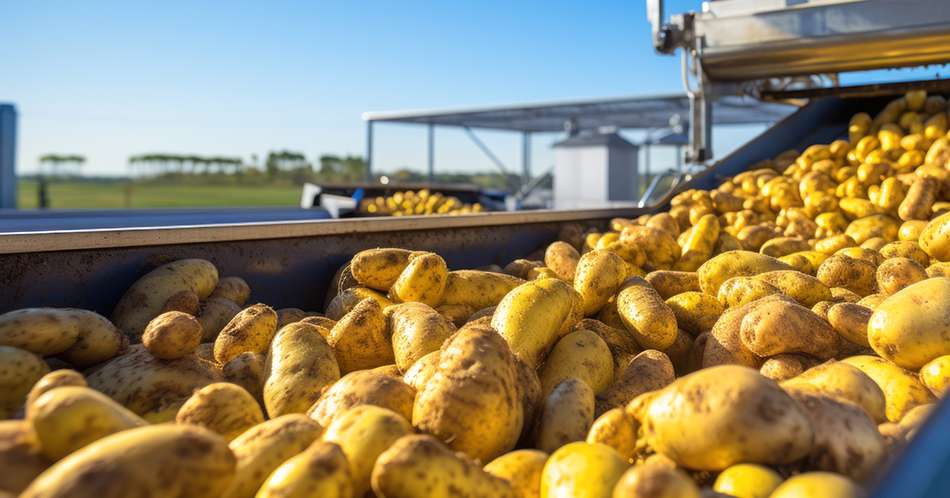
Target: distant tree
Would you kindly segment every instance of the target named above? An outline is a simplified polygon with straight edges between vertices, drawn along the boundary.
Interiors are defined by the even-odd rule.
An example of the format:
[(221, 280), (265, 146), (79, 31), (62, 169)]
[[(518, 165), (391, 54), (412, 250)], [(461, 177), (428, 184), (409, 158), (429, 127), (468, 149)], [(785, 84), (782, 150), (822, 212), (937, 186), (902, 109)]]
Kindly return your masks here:
[(63, 173), (62, 167), (66, 166), (72, 173), (77, 174), (86, 161), (84, 156), (76, 154), (49, 154), (45, 154), (39, 157), (40, 170), (51, 176), (58, 176)]

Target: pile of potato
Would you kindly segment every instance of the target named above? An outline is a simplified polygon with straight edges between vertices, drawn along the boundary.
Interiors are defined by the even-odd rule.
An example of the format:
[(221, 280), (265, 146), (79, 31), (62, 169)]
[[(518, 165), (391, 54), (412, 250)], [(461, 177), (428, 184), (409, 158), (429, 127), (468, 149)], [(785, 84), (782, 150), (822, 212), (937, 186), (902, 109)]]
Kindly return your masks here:
[(117, 304), (110, 320), (87, 310), (43, 308), (17, 310), (0, 315), (0, 414), (0, 498), (250, 497), (404, 498), (861, 497), (919, 429), (950, 383), (950, 150), (945, 99), (914, 91), (888, 105), (876, 118), (860, 113), (851, 122), (848, 139), (780, 156), (726, 181), (714, 191), (682, 191), (666, 213), (610, 221), (609, 228), (564, 225), (558, 241), (506, 266), (451, 271), (437, 253), (391, 248), (360, 251), (335, 275), (323, 313), (246, 304), (253, 292), (241, 277), (220, 277), (213, 263), (198, 258), (171, 262), (141, 277)]
[(396, 192), (390, 196), (380, 196), (362, 200), (359, 206), (359, 212), (376, 216), (397, 216), (420, 215), (449, 214), (451, 215), (480, 213), (484, 210), (480, 203), (467, 204), (453, 196), (446, 196), (438, 192), (434, 193), (425, 188), (418, 191), (409, 190)]

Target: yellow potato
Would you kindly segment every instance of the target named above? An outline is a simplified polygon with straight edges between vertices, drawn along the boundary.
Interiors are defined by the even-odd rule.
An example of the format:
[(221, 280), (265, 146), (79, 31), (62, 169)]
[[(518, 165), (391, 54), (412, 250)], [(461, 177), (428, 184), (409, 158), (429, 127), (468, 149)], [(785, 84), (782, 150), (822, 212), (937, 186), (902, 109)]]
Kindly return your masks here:
[(574, 331), (587, 330), (596, 333), (606, 344), (610, 350), (613, 360), (614, 368), (614, 372), (620, 371), (620, 367), (625, 365), (641, 350), (634, 337), (631, 333), (621, 326), (621, 328), (612, 327), (596, 319), (581, 319), (574, 327)]
[(449, 305), (458, 304), (470, 306), (475, 310), (496, 306), (509, 291), (524, 283), (523, 279), (500, 273), (475, 270), (457, 270), (448, 272), (447, 279), (442, 301), (443, 305)]
[(891, 241), (897, 240), (900, 223), (897, 219), (885, 214), (875, 214), (863, 217), (854, 220), (850, 223), (844, 233), (849, 236), (858, 244), (860, 244), (869, 239), (875, 237), (880, 237), (886, 240)]
[(561, 338), (553, 348), (539, 374), (543, 393), (548, 394), (563, 380), (574, 377), (582, 381), (596, 394), (601, 392), (614, 380), (614, 368), (610, 349), (600, 336), (593, 332), (581, 329), (570, 333)]
[(801, 374), (819, 361), (806, 355), (790, 353), (792, 354), (782, 354), (771, 357), (763, 363), (759, 370), (762, 375), (778, 382), (793, 378)]
[(333, 351), (315, 326), (298, 322), (285, 326), (278, 331), (271, 344), (265, 364), (265, 374), (266, 380), (263, 386), (263, 398), (267, 413), (271, 418), (292, 413), (305, 413), (318, 399), (323, 388), (332, 384), (340, 379), (340, 370)]
[(626, 460), (633, 461), (637, 451), (637, 434), (639, 426), (638, 422), (622, 408), (614, 408), (605, 412), (594, 421), (586, 437), (586, 443), (600, 443), (611, 447)]
[(820, 496), (824, 498), (861, 498), (866, 495), (855, 483), (848, 478), (832, 472), (811, 471), (796, 475), (791, 477), (778, 486), (769, 498), (810, 498)]
[(632, 497), (637, 498), (700, 498), (701, 494), (699, 489), (688, 474), (674, 467), (651, 462), (633, 466), (625, 472), (615, 487), (612, 496), (616, 498)]
[(950, 262), (935, 262), (926, 268), (926, 272), (929, 278), (938, 277), (950, 277)]
[(421, 302), (434, 307), (441, 304), (448, 276), (448, 270), (445, 262), (442, 257), (434, 253), (421, 252), (410, 255), (409, 262), (390, 289), (389, 296), (394, 302)]
[(78, 330), (78, 338), (69, 348), (59, 354), (59, 357), (76, 367), (85, 368), (104, 362), (118, 355), (121, 349), (127, 345), (127, 339), (108, 319), (94, 312), (80, 309), (65, 309), (64, 311), (76, 322)]
[(555, 241), (548, 246), (544, 254), (544, 262), (547, 267), (556, 273), (557, 277), (568, 282), (572, 282), (581, 256), (579, 252), (572, 246), (565, 242), (559, 241)]
[(146, 327), (142, 336), (142, 342), (144, 346), (154, 357), (165, 360), (174, 360), (185, 356), (194, 352), (200, 344), (203, 335), (200, 322), (191, 315), (177, 311), (170, 311), (159, 315), (150, 321)]
[(540, 360), (557, 341), (559, 331), (571, 313), (574, 305), (574, 291), (571, 286), (557, 279), (544, 279), (525, 283), (512, 290), (501, 300), (492, 317), (491, 324), (498, 333), (505, 339), (513, 354), (535, 368)]
[(221, 298), (230, 300), (239, 306), (243, 306), (247, 301), (250, 296), (251, 290), (248, 284), (243, 278), (234, 276), (220, 278), (208, 298)]
[(36, 438), (31, 426), (26, 420), (2, 420), (0, 424), (0, 468), (5, 469), (0, 474), (0, 493), (6, 493), (12, 498), (19, 495), (30, 483), (51, 464), (40, 452)]
[(862, 260), (868, 262), (876, 267), (882, 263), (885, 259), (878, 251), (878, 249), (862, 247), (850, 247), (839, 250), (835, 255), (842, 255), (850, 257), (854, 259)]
[(830, 289), (832, 297), (830, 302), (837, 303), (839, 302), (856, 303), (862, 299), (863, 297), (851, 290), (840, 287), (831, 287)]
[(226, 381), (237, 385), (243, 388), (254, 397), (258, 401), (260, 405), (263, 405), (263, 385), (265, 378), (265, 364), (266, 358), (262, 354), (247, 352), (239, 355), (227, 363), (223, 365), (221, 369)]
[(936, 358), (925, 365), (920, 369), (920, 378), (924, 385), (936, 396), (942, 398), (947, 389), (950, 384), (950, 355), (945, 355)]
[(937, 261), (946, 262), (950, 261), (950, 211), (931, 219), (920, 234), (918, 241), (921, 248), (929, 255)]
[(686, 272), (666, 270), (658, 270), (649, 273), (644, 277), (664, 299), (668, 299), (673, 296), (685, 292), (700, 290), (698, 275), (696, 272)]
[(252, 498), (271, 473), (289, 459), (302, 452), (318, 438), (322, 429), (318, 423), (301, 414), (291, 414), (278, 417), (252, 427), (230, 442), (229, 446), (236, 460), (235, 475), (227, 492), (220, 495), (227, 498)]
[(725, 364), (736, 364), (756, 368), (761, 367), (762, 359), (750, 351), (739, 336), (744, 317), (759, 307), (769, 303), (778, 302), (794, 303), (791, 299), (782, 295), (771, 295), (756, 300), (743, 305), (729, 308), (723, 313), (712, 329), (705, 343), (702, 360), (702, 366), (707, 367)]
[(375, 290), (364, 287), (357, 286), (346, 289), (342, 291), (329, 302), (326, 308), (326, 314), (328, 318), (335, 321), (339, 320), (353, 309), (361, 301), (367, 298), (373, 299), (384, 310), (395, 303), (381, 293)]
[(717, 477), (712, 488), (716, 492), (739, 498), (768, 498), (774, 489), (778, 487), (783, 481), (782, 477), (770, 468), (761, 465), (751, 464), (737, 464), (729, 467), (721, 472)]
[(791, 269), (788, 265), (772, 257), (749, 251), (731, 251), (716, 256), (704, 263), (697, 271), (699, 277), (701, 289), (705, 294), (716, 295), (721, 285), (730, 278), (737, 276), (751, 276), (770, 271)]
[(923, 267), (930, 265), (930, 258), (928, 254), (922, 250), (915, 241), (895, 241), (887, 244), (879, 249), (880, 254), (884, 259), (897, 258), (909, 258), (915, 261)]
[(610, 498), (614, 488), (628, 466), (622, 456), (608, 446), (598, 443), (574, 442), (560, 448), (550, 456), (542, 471), (540, 497), (545, 498), (570, 497), (575, 498)]
[(264, 422), (264, 416), (259, 404), (247, 391), (236, 384), (222, 382), (208, 385), (196, 391), (182, 406), (177, 413), (175, 421), (179, 424), (188, 424), (202, 426), (220, 435), (229, 442), (252, 427)]
[(444, 341), (455, 331), (455, 326), (444, 317), (427, 305), (421, 303), (412, 302), (395, 305), (387, 309), (385, 314), (390, 335), (396, 364), (401, 372), (405, 372), (416, 362), (424, 356), (439, 349)]
[(278, 316), (277, 327), (278, 331), (285, 326), (294, 323), (300, 322), (306, 317), (315, 315), (315, 313), (305, 311), (298, 308), (282, 308), (276, 310), (277, 318)]
[(950, 353), (950, 343), (947, 339), (950, 334), (950, 278), (941, 277), (924, 280), (911, 285), (888, 297), (875, 310), (868, 324), (868, 339), (871, 346), (879, 355), (904, 368), (916, 370), (935, 358)]
[(876, 308), (887, 296), (881, 293), (870, 294), (862, 298), (855, 303), (869, 308), (872, 310)]
[(64, 386), (43, 394), (31, 405), (29, 421), (33, 428), (43, 455), (51, 461), (56, 461), (96, 441), (112, 434), (146, 425), (146, 422), (108, 397), (92, 389), (79, 386)]
[(794, 299), (804, 306), (811, 307), (821, 301), (831, 299), (831, 292), (824, 284), (815, 277), (793, 270), (779, 270), (758, 274), (754, 278), (764, 281), (780, 290), (784, 294)]
[(210, 298), (201, 305), (198, 315), (196, 317), (201, 324), (203, 334), (202, 341), (214, 341), (217, 336), (220, 332), (241, 310), (240, 306), (228, 299), (220, 298)]
[(256, 493), (255, 498), (307, 498), (317, 496), (324, 498), (355, 498), (359, 496), (354, 492), (352, 478), (346, 456), (337, 444), (318, 441), (302, 452), (290, 458), (274, 470)]
[(451, 450), (436, 439), (427, 435), (410, 435), (402, 438), (380, 455), (371, 477), (372, 491), (381, 498), (415, 498), (425, 496), (431, 498), (456, 498), (462, 491), (467, 498), (513, 498), (517, 496), (511, 484), (506, 480), (492, 475), (482, 470), (478, 464)]
[(55, 370), (45, 375), (34, 384), (27, 395), (26, 404), (26, 417), (29, 418), (31, 411), (31, 407), (38, 398), (47, 392), (60, 387), (67, 386), (79, 386), (83, 387), (87, 386), (85, 379), (80, 373), (74, 370), (64, 369), (59, 370)]
[(118, 328), (131, 339), (137, 342), (149, 321), (160, 313), (170, 297), (181, 291), (190, 291), (195, 293), (199, 299), (208, 298), (218, 283), (218, 271), (211, 262), (201, 259), (183, 259), (162, 265), (137, 280), (125, 293), (116, 305), (113, 314), (112, 320)]
[(877, 384), (885, 396), (885, 416), (889, 421), (897, 422), (908, 412), (916, 406), (934, 402), (934, 396), (920, 381), (916, 375), (881, 358), (867, 355), (847, 357), (841, 361), (857, 368), (863, 372)]
[(324, 427), (328, 427), (335, 417), (356, 406), (363, 405), (374, 405), (389, 409), (397, 413), (407, 420), (412, 420), (413, 402), (417, 391), (398, 377), (371, 370), (362, 370), (347, 374), (323, 392), (318, 400), (308, 411), (308, 415)]
[(516, 390), (522, 406), (523, 414), (524, 414), (520, 440), (524, 441), (528, 439), (538, 417), (544, 397), (540, 380), (535, 370), (531, 367), (521, 360), (516, 358)]
[(625, 282), (617, 297), (617, 309), (624, 325), (634, 336), (641, 347), (664, 350), (674, 343), (677, 333), (676, 317), (670, 308), (648, 282), (638, 277), (634, 277)]
[(671, 233), (663, 229), (644, 226), (625, 227), (621, 234), (621, 240), (639, 246), (646, 255), (647, 263), (656, 269), (670, 269), (679, 258), (681, 254), (681, 248)]
[(0, 419), (11, 418), (23, 405), (33, 385), (49, 372), (49, 367), (39, 357), (28, 351), (8, 346), (0, 346), (0, 365), (4, 366), (0, 370)]
[(838, 303), (833, 305), (828, 309), (826, 319), (840, 336), (850, 342), (859, 346), (870, 347), (867, 336), (867, 325), (871, 317), (873, 310), (867, 307), (854, 303)]
[(926, 271), (920, 264), (912, 259), (901, 257), (894, 257), (887, 260), (880, 265), (876, 272), (876, 279), (878, 288), (881, 293), (888, 296), (895, 293), (908, 286), (928, 278)]
[(200, 308), (200, 300), (194, 292), (190, 290), (183, 290), (172, 295), (164, 304), (159, 314), (162, 314), (171, 311), (179, 311), (193, 316), (197, 315)]
[(838, 349), (838, 337), (830, 325), (805, 307), (785, 301), (776, 301), (763, 304), (750, 311), (742, 320), (740, 327), (740, 339), (745, 347), (754, 354), (760, 357), (769, 357), (785, 353), (802, 353), (823, 359), (827, 359), (834, 356)]
[(376, 301), (368, 298), (362, 301), (335, 324), (327, 339), (334, 352), (341, 373), (348, 373), (394, 363), (395, 359), (392, 342), (386, 328), (386, 320), (382, 309)]
[(646, 350), (637, 355), (617, 375), (617, 380), (595, 398), (595, 416), (599, 416), (610, 409), (622, 407), (641, 394), (662, 388), (672, 382), (675, 378), (674, 367), (670, 360), (664, 353), (654, 350)]
[(353, 496), (358, 497), (369, 491), (371, 474), (378, 457), (399, 439), (414, 432), (408, 421), (393, 411), (373, 405), (361, 405), (352, 408), (337, 416), (322, 435), (322, 440), (339, 445), (346, 457), (350, 471), (350, 477), (353, 487)]
[(841, 254), (836, 254), (825, 260), (818, 269), (816, 277), (819, 281), (829, 288), (840, 287), (845, 288), (863, 297), (874, 292), (877, 288), (875, 279), (876, 265), (861, 259), (857, 259)]
[(885, 410), (886, 403), (884, 394), (872, 378), (854, 366), (843, 362), (828, 362), (810, 368), (800, 375), (781, 383), (784, 389), (811, 389), (823, 395), (853, 403), (862, 408), (877, 424), (886, 421)]
[(779, 237), (770, 240), (763, 244), (759, 251), (762, 254), (776, 258), (780, 258), (787, 255), (799, 252), (811, 250), (811, 246), (805, 241), (796, 237)]
[(688, 236), (682, 245), (682, 251), (681, 256), (674, 266), (677, 271), (694, 271), (712, 255), (719, 237), (721, 228), (718, 218), (713, 214), (706, 214), (700, 218), (690, 231)]
[(425, 355), (410, 366), (403, 376), (404, 381), (414, 389), (418, 390), (428, 383), (438, 366), (440, 351), (436, 350)]
[(411, 418), (413, 426), (446, 442), (453, 450), (462, 452), (472, 458), (488, 461), (513, 448), (521, 432), (524, 416), (522, 401), (515, 386), (518, 375), (515, 359), (502, 339), (490, 326), (473, 325), (464, 327), (442, 345), (438, 367), (435, 373), (415, 398)]
[(528, 278), (529, 271), (533, 269), (543, 267), (544, 265), (543, 261), (536, 261), (525, 259), (515, 259), (503, 268), (503, 273), (523, 280)]
[(717, 295), (718, 302), (725, 308), (730, 308), (742, 306), (770, 295), (782, 294), (780, 289), (764, 280), (761, 280), (754, 277), (734, 277), (725, 281), (719, 288)]
[(544, 452), (552, 452), (568, 443), (576, 441), (584, 441), (594, 419), (594, 393), (586, 383), (576, 378), (569, 378), (559, 382), (545, 398), (535, 432), (534, 446)]
[(672, 311), (679, 327), (694, 336), (711, 329), (724, 310), (723, 305), (714, 297), (700, 292), (690, 291), (669, 297), (665, 302)]
[(8, 312), (0, 315), (0, 346), (8, 346), (28, 351), (41, 356), (48, 356), (64, 352), (75, 344), (79, 336), (79, 330), (78, 323), (73, 319), (68, 310), (53, 308), (27, 308)]
[(783, 464), (793, 462), (807, 455), (812, 447), (812, 428), (807, 416), (792, 398), (771, 381), (752, 369), (733, 365), (727, 365), (704, 369), (681, 378), (658, 392), (651, 394), (639, 417), (649, 445), (658, 452), (672, 459), (679, 465), (698, 470), (722, 470), (737, 463)]
[(858, 243), (853, 238), (845, 234), (838, 234), (816, 241), (814, 247), (815, 251), (829, 256), (845, 248), (858, 246)]
[(618, 256), (612, 252), (604, 250), (593, 250), (580, 257), (574, 277), (574, 289), (580, 294), (582, 301), (582, 313), (586, 316), (594, 315), (614, 296), (625, 278), (624, 261)]
[(905, 198), (900, 204), (898, 209), (898, 213), (901, 219), (905, 221), (912, 220), (925, 220), (929, 219), (933, 203), (937, 200), (940, 188), (940, 183), (938, 179), (927, 176), (922, 176), (915, 179), (907, 191)]
[(410, 256), (412, 252), (407, 250), (394, 248), (379, 248), (365, 250), (358, 253), (353, 257), (349, 266), (351, 273), (357, 282), (367, 287), (385, 292), (389, 290), (409, 263)]
[(275, 311), (268, 306), (260, 303), (246, 308), (232, 318), (230, 322), (221, 330), (214, 343), (214, 356), (216, 361), (222, 365), (240, 354), (246, 352), (262, 353), (267, 350), (277, 330), (277, 316)]
[(515, 498), (539, 498), (541, 475), (544, 466), (548, 458), (547, 454), (541, 451), (529, 449), (523, 449), (507, 453), (486, 464), (484, 468), (485, 472), (509, 482), (513, 489)]
[(145, 496), (159, 498), (195, 498), (224, 495), (235, 474), (235, 459), (223, 438), (201, 427), (163, 424), (138, 428), (108, 436), (87, 446), (58, 462), (42, 474), (21, 494), (21, 498), (83, 498), (133, 496)]

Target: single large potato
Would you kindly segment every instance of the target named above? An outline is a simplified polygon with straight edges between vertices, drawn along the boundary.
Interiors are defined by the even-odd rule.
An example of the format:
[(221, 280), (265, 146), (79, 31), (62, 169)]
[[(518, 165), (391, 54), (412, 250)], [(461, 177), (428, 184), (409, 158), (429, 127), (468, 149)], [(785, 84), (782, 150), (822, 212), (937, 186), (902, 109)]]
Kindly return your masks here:
[(309, 409), (308, 414), (322, 426), (327, 428), (335, 417), (356, 406), (365, 404), (374, 405), (389, 409), (399, 414), (407, 420), (412, 420), (413, 407), (416, 391), (399, 377), (372, 370), (361, 370), (347, 374), (324, 391), (316, 403)]
[(590, 387), (584, 382), (575, 378), (568, 378), (557, 384), (544, 400), (540, 417), (537, 423), (534, 446), (544, 452), (552, 452), (568, 443), (576, 441), (583, 441), (589, 430), (594, 418), (594, 394)]
[(329, 344), (333, 349), (341, 373), (347, 373), (394, 363), (395, 359), (392, 344), (386, 326), (386, 320), (382, 309), (376, 301), (368, 298), (362, 301), (334, 325), (328, 337)]
[(744, 346), (754, 354), (760, 357), (769, 357), (786, 353), (802, 353), (823, 359), (832, 358), (837, 352), (839, 339), (833, 328), (809, 309), (795, 303), (777, 300), (756, 307), (743, 318), (740, 327), (740, 338)]
[(719, 317), (724, 312), (724, 307), (714, 296), (694, 291), (689, 291), (669, 297), (664, 303), (673, 311), (678, 327), (694, 336), (712, 329)]
[(358, 253), (353, 257), (349, 266), (350, 272), (357, 282), (367, 287), (385, 292), (389, 290), (399, 277), (403, 270), (409, 263), (410, 256), (412, 252), (404, 249), (392, 248), (379, 248), (365, 250)]
[(521, 432), (524, 417), (522, 400), (515, 386), (518, 375), (517, 361), (502, 338), (489, 326), (471, 324), (466, 326), (444, 343), (440, 351), (438, 368), (430, 380), (416, 395), (411, 418), (413, 426), (444, 441), (454, 450), (463, 452), (472, 458), (488, 461), (513, 448)]
[(443, 305), (451, 305), (456, 304), (469, 306), (476, 310), (497, 306), (507, 293), (519, 285), (524, 283), (523, 279), (500, 273), (476, 270), (457, 270), (448, 272), (448, 275), (442, 301)]
[(582, 301), (582, 312), (584, 316), (590, 316), (596, 314), (616, 293), (626, 276), (624, 260), (611, 251), (603, 250), (593, 250), (580, 257), (574, 277), (574, 289), (580, 294)]
[(574, 442), (560, 448), (550, 456), (542, 471), (540, 497), (545, 498), (610, 498), (617, 483), (621, 478), (628, 465), (625, 459), (610, 447), (599, 443)]
[(333, 351), (316, 326), (298, 322), (286, 326), (278, 331), (270, 347), (265, 366), (266, 380), (263, 387), (263, 396), (267, 413), (271, 418), (292, 413), (305, 413), (319, 398), (323, 388), (332, 384), (340, 379), (340, 371)]
[(318, 423), (303, 415), (291, 414), (278, 417), (253, 427), (230, 442), (229, 447), (236, 460), (236, 473), (226, 493), (219, 494), (225, 498), (252, 498), (271, 473), (290, 458), (302, 452), (318, 438), (322, 429)]
[(202, 427), (163, 424), (132, 429), (108, 436), (79, 450), (58, 462), (42, 474), (21, 494), (21, 498), (114, 498), (132, 496), (163, 498), (200, 498), (224, 495), (235, 474), (235, 458), (224, 439)]
[(544, 255), (544, 263), (546, 267), (554, 271), (558, 278), (571, 283), (575, 277), (575, 273), (582, 255), (571, 245), (562, 241), (555, 241), (546, 248)]
[(697, 271), (701, 289), (705, 293), (712, 295), (717, 295), (720, 286), (728, 279), (737, 276), (752, 276), (771, 271), (780, 270), (790, 270), (791, 267), (775, 258), (754, 252), (748, 251), (730, 251), (718, 255), (710, 259), (701, 265)]
[(625, 282), (622, 289), (617, 296), (617, 309), (624, 325), (634, 336), (642, 348), (649, 349), (665, 350), (674, 344), (677, 334), (677, 324), (675, 314), (648, 282), (638, 277), (633, 277)]
[(150, 321), (146, 327), (142, 336), (142, 344), (154, 357), (165, 360), (172, 360), (181, 358), (195, 351), (200, 344), (203, 333), (200, 322), (194, 316), (178, 311), (169, 311), (159, 315)]
[(542, 391), (546, 394), (551, 392), (557, 384), (566, 379), (575, 377), (586, 383), (595, 394), (602, 392), (614, 379), (613, 359), (609, 347), (596, 333), (582, 329), (570, 333), (561, 338), (552, 350), (540, 372)]
[(515, 493), (510, 483), (486, 472), (476, 463), (451, 450), (431, 435), (408, 435), (398, 440), (378, 458), (371, 477), (372, 490), (379, 498), (415, 498), (424, 496), (431, 498), (455, 498), (461, 496), (468, 498), (516, 498)]
[(559, 331), (571, 313), (574, 305), (574, 291), (569, 284), (557, 279), (542, 279), (527, 282), (513, 289), (502, 299), (492, 316), (491, 325), (505, 340), (514, 354), (533, 367), (537, 366), (542, 358), (557, 341)]
[(361, 495), (354, 493), (352, 477), (346, 456), (338, 445), (326, 442), (316, 442), (304, 451), (290, 458), (274, 470), (256, 493), (255, 498), (308, 498), (312, 497), (329, 498), (356, 498)]
[(69, 308), (63, 310), (73, 319), (78, 329), (78, 336), (76, 341), (58, 356), (76, 367), (83, 368), (92, 366), (108, 360), (116, 356), (127, 343), (127, 340), (114, 324), (106, 318), (92, 311)]
[(175, 419), (178, 424), (188, 424), (202, 426), (220, 435), (228, 441), (232, 441), (238, 436), (253, 427), (264, 422), (264, 415), (260, 406), (253, 396), (237, 384), (220, 382), (208, 385), (195, 391), (192, 395), (182, 406), (178, 412)]
[(939, 277), (925, 280), (909, 286), (886, 298), (875, 310), (868, 324), (868, 340), (872, 348), (881, 356), (904, 368), (916, 370), (935, 358), (950, 353), (950, 278)]
[(863, 372), (875, 382), (884, 394), (885, 400), (885, 415), (890, 422), (898, 422), (908, 412), (916, 406), (932, 403), (935, 399), (931, 392), (921, 383), (917, 375), (879, 357), (867, 355), (848, 357), (841, 361), (857, 368)]
[(679, 465), (696, 470), (722, 470), (736, 463), (780, 464), (793, 462), (807, 455), (812, 450), (813, 430), (808, 417), (793, 399), (773, 382), (752, 369), (732, 364), (704, 369), (679, 379), (652, 396), (639, 416), (648, 442), (656, 451), (674, 460)]
[(28, 394), (35, 383), (49, 372), (49, 367), (43, 362), (41, 358), (26, 350), (7, 346), (0, 346), (0, 399), (0, 419), (10, 418), (23, 406)]
[(322, 440), (339, 445), (346, 457), (350, 470), (350, 475), (355, 497), (362, 496), (370, 490), (370, 480), (373, 469), (378, 457), (399, 439), (414, 432), (409, 422), (400, 415), (388, 409), (372, 405), (359, 405), (339, 414), (326, 429), (322, 436)]
[(389, 332), (392, 338), (392, 347), (395, 358), (395, 363), (401, 372), (405, 372), (416, 362), (424, 356), (439, 349), (444, 341), (455, 331), (455, 326), (441, 314), (426, 304), (415, 302), (409, 302), (392, 306), (386, 310), (385, 314)]
[(79, 325), (67, 309), (47, 308), (27, 308), (8, 312), (0, 315), (0, 346), (8, 346), (28, 351), (41, 356), (48, 356), (64, 352), (75, 344), (79, 336)]
[(434, 253), (420, 252), (411, 254), (408, 263), (390, 289), (389, 297), (397, 302), (421, 302), (433, 307), (441, 304), (448, 276), (448, 270), (445, 262), (442, 257)]
[(207, 298), (216, 287), (218, 280), (218, 271), (211, 262), (201, 259), (183, 259), (162, 265), (138, 279), (126, 292), (118, 302), (113, 312), (113, 323), (134, 342), (138, 342), (148, 322), (161, 313), (168, 299), (182, 291), (190, 291), (195, 293), (199, 299)]
[(216, 337), (214, 344), (214, 358), (220, 364), (224, 364), (244, 352), (250, 352), (261, 353), (266, 352), (277, 330), (277, 316), (275, 311), (267, 305), (258, 303), (243, 310), (232, 318)]

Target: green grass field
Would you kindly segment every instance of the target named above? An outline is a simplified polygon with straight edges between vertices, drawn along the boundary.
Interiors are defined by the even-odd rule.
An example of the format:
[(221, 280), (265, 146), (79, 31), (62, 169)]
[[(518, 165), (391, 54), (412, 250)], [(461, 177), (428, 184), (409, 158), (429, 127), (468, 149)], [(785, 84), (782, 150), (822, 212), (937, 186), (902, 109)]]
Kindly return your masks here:
[[(148, 183), (133, 185), (129, 193), (125, 182), (102, 182), (53, 181), (49, 187), (50, 208), (58, 209), (81, 208), (95, 208), (99, 209), (120, 208), (224, 207), (257, 206), (294, 206), (299, 204), (300, 188), (296, 186), (254, 185), (197, 185), (191, 184), (177, 185)], [(23, 209), (32, 209), (38, 206), (38, 183), (33, 180), (20, 180), (18, 184), (18, 208)]]

